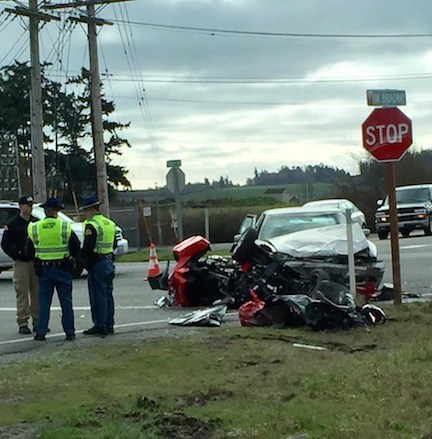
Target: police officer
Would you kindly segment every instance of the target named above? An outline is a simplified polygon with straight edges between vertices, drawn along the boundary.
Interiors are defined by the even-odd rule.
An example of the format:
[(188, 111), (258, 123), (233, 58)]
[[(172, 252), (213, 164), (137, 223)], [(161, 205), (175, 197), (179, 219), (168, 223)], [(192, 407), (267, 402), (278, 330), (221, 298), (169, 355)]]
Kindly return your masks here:
[(34, 269), (33, 258), (25, 254), (25, 248), (28, 234), (27, 229), (30, 222), (33, 204), (33, 198), (30, 196), (22, 196), (19, 200), (19, 213), (8, 221), (4, 227), (4, 232), (1, 243), (1, 247), (6, 254), (14, 260), (14, 266), (13, 281), (16, 293), (17, 315), (17, 320), (20, 334), (32, 334), (27, 322), (31, 314), (34, 332), (36, 332), (38, 323), (38, 284)]
[(71, 256), (75, 257), (79, 254), (80, 242), (71, 228), (71, 224), (58, 218), (58, 211), (62, 209), (62, 203), (57, 198), (49, 198), (42, 206), (45, 211), (46, 218), (28, 226), (29, 244), (29, 253), (35, 253), (35, 267), (39, 282), (39, 322), (37, 332), (34, 339), (40, 341), (44, 341), (47, 332), (54, 287), (56, 288), (62, 311), (62, 323), (63, 329), (66, 334), (66, 340), (75, 340), (74, 317), (72, 303), (72, 289)]
[(84, 242), (81, 254), (83, 260), (88, 271), (88, 285), (93, 325), (94, 326), (84, 332), (85, 335), (105, 336), (114, 333), (114, 300), (113, 295), (114, 263), (113, 252), (116, 245), (115, 233), (116, 229), (116, 224), (112, 221), (100, 213), (99, 209), (100, 203), (96, 196), (85, 199), (81, 208), (84, 212), (86, 219), (84, 222)]

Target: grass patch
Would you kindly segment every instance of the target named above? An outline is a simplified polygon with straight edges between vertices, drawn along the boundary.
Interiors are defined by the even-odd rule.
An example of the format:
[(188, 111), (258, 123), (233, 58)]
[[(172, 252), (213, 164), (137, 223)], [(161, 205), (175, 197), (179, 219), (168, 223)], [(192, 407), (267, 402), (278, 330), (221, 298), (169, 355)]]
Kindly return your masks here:
[[(130, 253), (120, 256), (116, 258), (116, 262), (148, 262), (149, 258), (149, 249), (147, 248), (142, 250)], [(167, 247), (157, 248), (157, 252), (158, 260), (161, 261), (174, 260), (174, 257), (172, 251), (173, 246)], [(206, 255), (210, 255), (231, 256), (229, 249), (220, 249), (222, 250), (212, 251), (208, 252)]]
[[(114, 338), (90, 348), (61, 346), (57, 352), (28, 357), (22, 362), (0, 366), (0, 438), (9, 426), (30, 425), (37, 430), (40, 438), (253, 438), (286, 438), (297, 435), (312, 438), (427, 438), (432, 429), (432, 343), (430, 338), (432, 303), (388, 307), (389, 320), (387, 324), (367, 330), (362, 328), (344, 332), (313, 332), (305, 328), (279, 330), (267, 328), (235, 328), (201, 329), (197, 335), (153, 340), (143, 338), (119, 344)], [(325, 346), (326, 352), (293, 348), (293, 342)]]

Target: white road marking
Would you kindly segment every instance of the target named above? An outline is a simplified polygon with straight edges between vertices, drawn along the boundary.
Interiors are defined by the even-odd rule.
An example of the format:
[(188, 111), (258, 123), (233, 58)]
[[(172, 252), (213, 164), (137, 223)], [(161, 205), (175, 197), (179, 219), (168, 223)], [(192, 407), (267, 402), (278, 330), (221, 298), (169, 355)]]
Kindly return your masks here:
[[(158, 320), (142, 322), (138, 322), (130, 323), (115, 325), (115, 328), (122, 328), (134, 326), (139, 326), (155, 324), (164, 323), (168, 323), (168, 319), (164, 319), (162, 320)], [(29, 341), (33, 341), (33, 336), (29, 337), (3, 341), (0, 342), (0, 345), (15, 344)], [(46, 335), (46, 338), (50, 338), (65, 337), (65, 335), (62, 331), (61, 333), (49, 334)], [(76, 334), (80, 334), (84, 332), (81, 330), (76, 332)]]
[(410, 245), (404, 246), (400, 246), (400, 249), (413, 249), (418, 248), (427, 247), (431, 244), (418, 244), (416, 245)]
[[(141, 306), (139, 305), (137, 306), (116, 306), (115, 309), (118, 310), (145, 309), (143, 310), (151, 309), (160, 309), (160, 308), (154, 305)], [(90, 306), (74, 306), (73, 309), (77, 311), (83, 311), (90, 310)], [(3, 311), (12, 311), (16, 312), (16, 307), (0, 307), (0, 312)], [(61, 311), (61, 307), (52, 307), (49, 309), (56, 311)]]

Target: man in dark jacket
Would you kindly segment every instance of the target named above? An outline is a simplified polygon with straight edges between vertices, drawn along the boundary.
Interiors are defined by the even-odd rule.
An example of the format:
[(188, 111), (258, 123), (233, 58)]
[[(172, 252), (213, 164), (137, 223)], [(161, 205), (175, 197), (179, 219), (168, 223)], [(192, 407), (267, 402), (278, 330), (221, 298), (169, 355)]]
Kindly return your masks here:
[(4, 228), (4, 232), (1, 244), (3, 251), (14, 260), (14, 266), (13, 281), (16, 293), (17, 313), (17, 320), (20, 334), (31, 334), (28, 324), (29, 317), (32, 316), (33, 329), (36, 333), (38, 324), (38, 283), (34, 268), (34, 262), (31, 255), (26, 254), (25, 250), (28, 234), (27, 229), (30, 222), (33, 205), (33, 198), (30, 196), (24, 196), (19, 199), (19, 213), (8, 221)]

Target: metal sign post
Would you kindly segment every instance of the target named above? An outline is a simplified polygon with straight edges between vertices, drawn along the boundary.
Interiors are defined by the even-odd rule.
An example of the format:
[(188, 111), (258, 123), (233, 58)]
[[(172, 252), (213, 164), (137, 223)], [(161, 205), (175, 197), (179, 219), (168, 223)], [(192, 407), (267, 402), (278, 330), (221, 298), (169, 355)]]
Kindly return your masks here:
[(167, 167), (171, 168), (166, 177), (168, 189), (173, 192), (175, 201), (176, 220), (178, 233), (178, 237), (179, 241), (183, 240), (182, 208), (180, 196), (180, 192), (184, 189), (185, 183), (185, 176), (184, 172), (180, 168), (181, 164), (181, 160), (168, 160), (167, 163)]
[(350, 292), (355, 301), (356, 299), (356, 287), (355, 268), (355, 264), (353, 244), (352, 215), (352, 209), (346, 209), (345, 211), (347, 230), (348, 259), (349, 274), (349, 278)]

